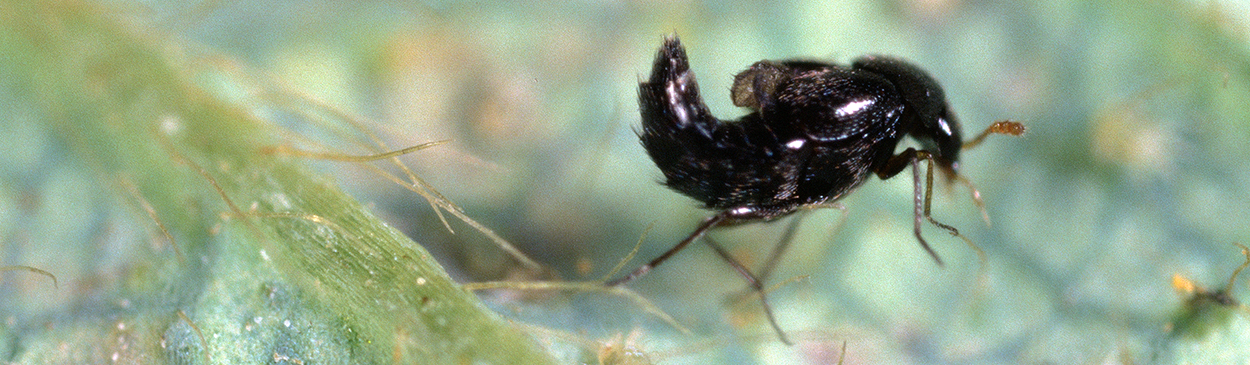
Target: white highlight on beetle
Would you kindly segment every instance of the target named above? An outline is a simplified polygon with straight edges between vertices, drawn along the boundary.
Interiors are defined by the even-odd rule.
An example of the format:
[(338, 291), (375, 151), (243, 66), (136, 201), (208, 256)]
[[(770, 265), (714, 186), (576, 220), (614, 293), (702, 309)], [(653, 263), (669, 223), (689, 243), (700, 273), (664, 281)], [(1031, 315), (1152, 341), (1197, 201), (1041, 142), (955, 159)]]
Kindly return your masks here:
[(859, 112), (869, 107), (875, 103), (875, 100), (871, 99), (864, 99), (850, 102), (838, 108), (834, 113), (839, 117), (847, 117)]
[(686, 86), (689, 82), (689, 72), (684, 72), (678, 76), (677, 80), (667, 83), (665, 87), (665, 91), (669, 99), (670, 107), (676, 114), (679, 125), (688, 125), (690, 122), (689, 110), (685, 107), (685, 101), (682, 97), (682, 92), (686, 90)]

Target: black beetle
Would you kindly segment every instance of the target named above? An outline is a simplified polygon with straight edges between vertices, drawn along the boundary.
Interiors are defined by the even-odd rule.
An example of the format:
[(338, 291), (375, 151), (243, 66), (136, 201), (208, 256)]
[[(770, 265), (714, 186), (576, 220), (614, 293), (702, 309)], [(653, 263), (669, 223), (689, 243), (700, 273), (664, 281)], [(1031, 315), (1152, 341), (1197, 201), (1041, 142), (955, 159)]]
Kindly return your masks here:
[[(849, 67), (813, 61), (759, 61), (735, 77), (731, 95), (735, 105), (753, 110), (738, 121), (726, 122), (713, 117), (704, 104), (684, 50), (676, 36), (666, 38), (656, 58), (650, 78), (639, 86), (642, 126), (639, 137), (648, 154), (665, 176), (664, 185), (704, 203), (705, 208), (719, 212), (708, 218), (686, 238), (659, 257), (607, 285), (618, 286), (638, 278), (715, 227), (784, 217), (801, 209), (827, 207), (863, 184), (872, 173), (886, 180), (912, 165), (915, 182), (915, 235), (924, 249), (941, 265), (941, 260), (920, 234), (925, 219), (957, 236), (958, 231), (929, 217), (929, 198), (932, 188), (932, 165), (936, 163), (949, 179), (956, 179), (960, 150), (977, 144), (990, 133), (1021, 135), (1025, 128), (1016, 122), (997, 122), (971, 142), (962, 142), (960, 125), (949, 107), (941, 87), (924, 70), (897, 58), (874, 56), (859, 58)], [(760, 291), (761, 282), (715, 244), (711, 245)], [(894, 153), (902, 137), (910, 136), (921, 146)], [(929, 161), (927, 184), (921, 185), (920, 161)], [(778, 326), (766, 303), (767, 315), (784, 342), (789, 343)]]

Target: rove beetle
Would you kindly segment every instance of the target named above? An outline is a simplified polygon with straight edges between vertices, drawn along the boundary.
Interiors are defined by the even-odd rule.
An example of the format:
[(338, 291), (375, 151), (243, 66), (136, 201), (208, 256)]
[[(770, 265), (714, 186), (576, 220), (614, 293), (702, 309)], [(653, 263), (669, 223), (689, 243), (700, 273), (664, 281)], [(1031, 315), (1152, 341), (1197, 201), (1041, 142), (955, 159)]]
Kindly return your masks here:
[[(977, 145), (990, 133), (1017, 135), (1024, 133), (1023, 124), (1007, 121), (995, 123), (975, 139), (963, 143), (960, 125), (952, 112), (938, 83), (919, 67), (897, 58), (874, 56), (861, 57), (848, 67), (813, 61), (760, 61), (736, 76), (730, 93), (734, 104), (753, 111), (736, 121), (726, 122), (713, 117), (703, 102), (683, 46), (676, 36), (668, 36), (660, 48), (649, 79), (639, 84), (639, 97), (642, 125), (639, 140), (665, 177), (665, 186), (704, 203), (704, 208), (719, 212), (704, 220), (689, 236), (654, 260), (605, 285), (620, 286), (640, 277), (716, 227), (777, 219), (804, 209), (829, 207), (864, 183), (872, 173), (887, 180), (911, 165), (914, 179), (915, 237), (940, 266), (942, 261), (920, 234), (923, 219), (957, 236), (956, 229), (929, 217), (934, 163), (943, 171), (948, 180), (968, 181), (957, 174), (960, 150)], [(707, 242), (744, 276), (761, 297), (767, 317), (783, 342), (790, 344), (767, 305), (760, 280), (711, 241)], [(922, 148), (894, 152), (903, 136), (911, 136)], [(928, 161), (927, 178), (922, 190), (920, 161)], [(972, 189), (979, 205), (979, 193)]]

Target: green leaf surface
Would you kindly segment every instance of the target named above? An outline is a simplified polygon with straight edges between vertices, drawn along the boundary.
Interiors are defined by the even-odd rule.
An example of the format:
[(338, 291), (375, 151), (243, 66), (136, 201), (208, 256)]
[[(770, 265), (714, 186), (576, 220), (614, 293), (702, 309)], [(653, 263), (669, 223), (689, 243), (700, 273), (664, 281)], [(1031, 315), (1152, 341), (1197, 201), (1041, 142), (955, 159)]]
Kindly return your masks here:
[(21, 108), (5, 126), (9, 151), (28, 153), (30, 171), (9, 171), (4, 184), (7, 216), (6, 258), (53, 273), (61, 283), (58, 288), (40, 275), (4, 273), (0, 358), (19, 363), (413, 363), (543, 363), (550, 360), (530, 337), (482, 305), (475, 296), (456, 285), (423, 248), (382, 222), (326, 179), (305, 168), (303, 159), (262, 153), (265, 147), (281, 143), (276, 126), (256, 113), (266, 106), (259, 100), (230, 100), (203, 86), (205, 80), (230, 76), (202, 59), (191, 59), (174, 43), (93, 4), (70, 1), (44, 2), (17, 1), (0, 4), (5, 104)]

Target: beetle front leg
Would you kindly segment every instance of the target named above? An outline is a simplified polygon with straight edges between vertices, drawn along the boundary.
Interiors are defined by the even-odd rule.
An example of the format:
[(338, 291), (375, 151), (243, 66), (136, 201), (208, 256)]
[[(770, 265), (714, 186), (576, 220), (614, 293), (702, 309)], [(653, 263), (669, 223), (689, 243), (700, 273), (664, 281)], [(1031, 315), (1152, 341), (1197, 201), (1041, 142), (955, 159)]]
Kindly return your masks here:
[[(953, 236), (962, 237), (957, 229), (949, 225), (936, 221), (931, 215), (931, 210), (933, 183), (933, 167), (935, 156), (927, 151), (909, 148), (901, 153), (892, 157), (874, 172), (882, 179), (886, 179), (897, 174), (907, 167), (911, 167), (913, 172), (914, 202), (914, 234), (921, 245), (930, 255), (939, 266), (943, 266), (943, 261), (922, 236), (922, 224), (926, 221), (948, 232)], [(920, 161), (924, 159), (927, 163), (925, 176), (923, 181), (920, 172)]]

